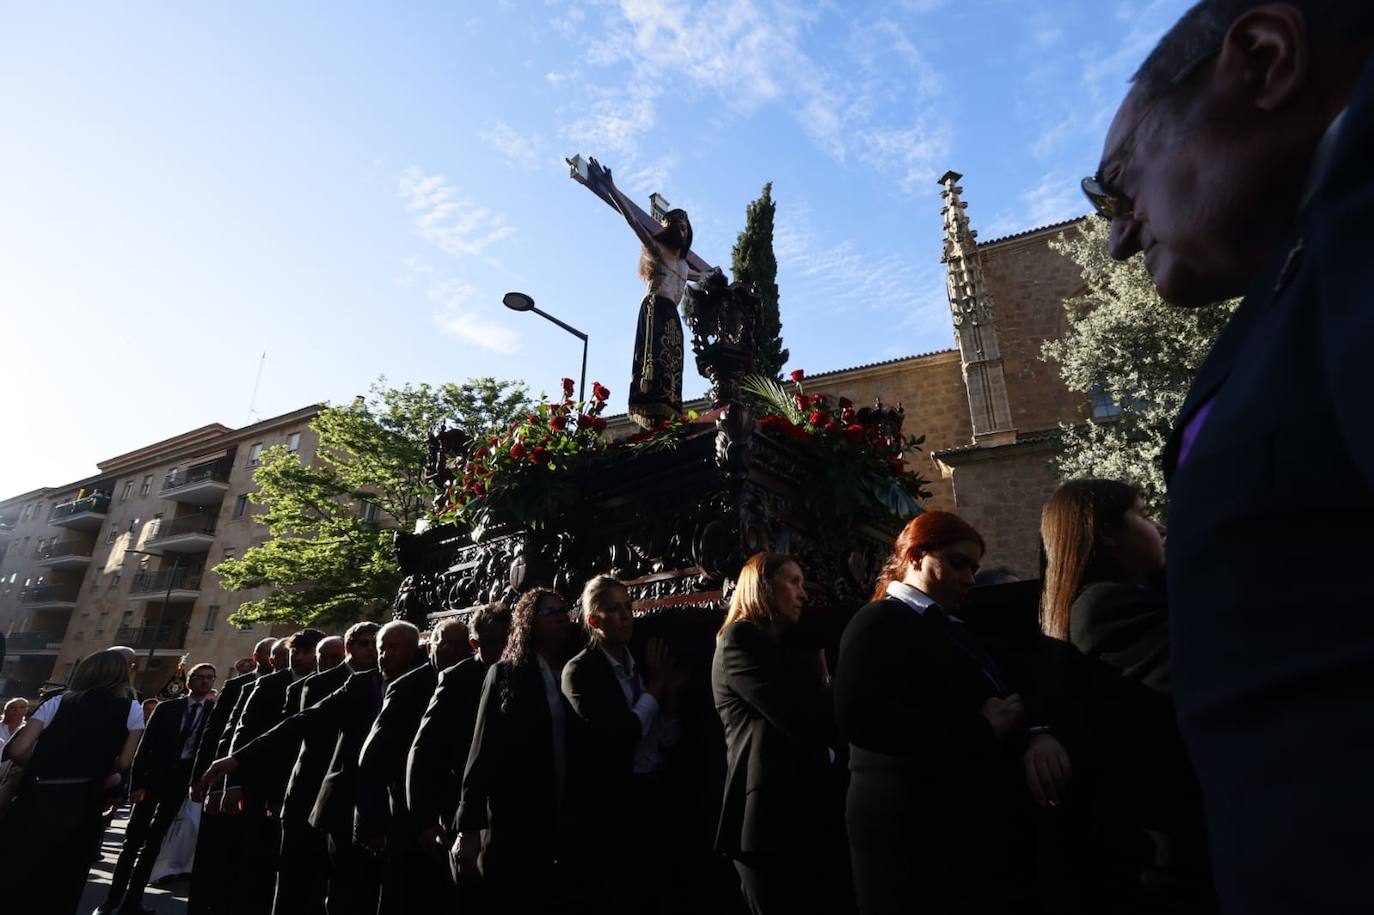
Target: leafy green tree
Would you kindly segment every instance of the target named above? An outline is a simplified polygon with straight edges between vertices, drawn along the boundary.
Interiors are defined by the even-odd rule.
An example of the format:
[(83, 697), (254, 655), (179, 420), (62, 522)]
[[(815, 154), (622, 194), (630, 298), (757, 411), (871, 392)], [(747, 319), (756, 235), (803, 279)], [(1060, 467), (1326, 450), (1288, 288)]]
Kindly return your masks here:
[(1150, 508), (1163, 516), (1167, 501), (1160, 456), (1196, 372), (1237, 305), (1234, 301), (1193, 309), (1171, 307), (1159, 297), (1140, 257), (1117, 263), (1107, 253), (1107, 224), (1095, 219), (1052, 243), (1053, 249), (1069, 257), (1082, 268), (1086, 291), (1065, 303), (1069, 328), (1061, 339), (1045, 343), (1042, 356), (1057, 364), (1068, 389), (1093, 396), (1107, 395), (1121, 411), (1118, 417), (1063, 427), (1063, 448), (1057, 463), (1061, 478), (1098, 477), (1125, 479), (1139, 485)]
[(773, 249), (773, 235), (775, 204), (771, 197), (771, 182), (764, 185), (761, 196), (749, 204), (746, 210), (746, 224), (732, 250), (732, 270), (734, 281), (750, 285), (762, 299), (763, 319), (754, 373), (779, 379), (790, 354), (782, 345), (778, 287), (776, 282), (777, 264)]
[(254, 520), (269, 527), (270, 539), (214, 567), (225, 587), (234, 590), (271, 588), (264, 598), (243, 603), (229, 619), (234, 623), (339, 623), (375, 614), (389, 606), (400, 584), (393, 528), (409, 529), (428, 513), (432, 494), (424, 477), (428, 433), (442, 420), (479, 438), (505, 428), (531, 406), (524, 384), (485, 377), (458, 384), (387, 387), (383, 377), (372, 385), (369, 398), (357, 397), (350, 406), (325, 406), (311, 423), (320, 438), (314, 463), (306, 464), (282, 445), (265, 451), (254, 477), (258, 488), (250, 500), (266, 507)]

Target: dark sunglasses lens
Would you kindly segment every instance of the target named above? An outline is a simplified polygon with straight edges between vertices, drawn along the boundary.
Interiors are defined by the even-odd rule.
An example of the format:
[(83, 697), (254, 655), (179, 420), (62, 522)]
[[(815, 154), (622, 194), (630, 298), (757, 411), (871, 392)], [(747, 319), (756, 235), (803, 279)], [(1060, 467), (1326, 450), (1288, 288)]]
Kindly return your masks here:
[(1119, 198), (1105, 190), (1095, 178), (1087, 177), (1082, 180), (1081, 186), (1084, 193), (1098, 215), (1108, 220), (1113, 219), (1117, 216), (1120, 210)]

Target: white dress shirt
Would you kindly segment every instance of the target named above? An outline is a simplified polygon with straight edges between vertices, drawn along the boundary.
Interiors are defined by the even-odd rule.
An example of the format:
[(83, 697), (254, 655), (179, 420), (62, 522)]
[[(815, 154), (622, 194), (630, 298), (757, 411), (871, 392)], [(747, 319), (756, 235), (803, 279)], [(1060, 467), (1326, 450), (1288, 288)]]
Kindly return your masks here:
[(560, 683), (550, 666), (544, 658), (536, 653), (540, 671), (542, 676), (546, 697), (552, 721), (552, 737), (558, 795), (561, 803), (564, 789), (566, 762), (566, 719)]
[(623, 665), (612, 655), (601, 648), (615, 675), (628, 706), (640, 721), (641, 735), (634, 752), (633, 774), (646, 774), (660, 771), (665, 764), (663, 750), (676, 745), (681, 736), (681, 724), (678, 719), (665, 715), (655, 697), (645, 689), (633, 654), (626, 649), (627, 664)]

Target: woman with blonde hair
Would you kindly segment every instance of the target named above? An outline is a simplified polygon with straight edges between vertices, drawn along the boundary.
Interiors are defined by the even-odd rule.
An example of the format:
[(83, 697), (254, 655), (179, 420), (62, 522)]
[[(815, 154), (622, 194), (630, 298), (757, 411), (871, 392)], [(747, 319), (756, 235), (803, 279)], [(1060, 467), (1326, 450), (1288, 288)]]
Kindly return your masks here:
[(799, 621), (806, 596), (803, 569), (790, 555), (762, 552), (751, 557), (741, 570), (725, 621), (719, 633), (710, 676), (714, 701), (725, 731), (727, 755), (726, 785), (714, 848), (734, 861), (748, 905), (754, 914), (829, 910), (821, 901), (835, 889), (826, 878), (834, 864), (825, 858), (828, 749), (833, 728), (823, 663), (795, 658), (780, 637)]
[(103, 821), (105, 789), (116, 787), (131, 764), (144, 727), (143, 712), (132, 691), (128, 656), (109, 648), (86, 657), (77, 665), (67, 690), (41, 704), (5, 748), (7, 756), (25, 768), (24, 780), (0, 827), (0, 896), (7, 910), (34, 915), (71, 915), (77, 910)]
[(1041, 536), (1046, 561), (1040, 625), (1050, 641), (1040, 666), (1047, 713), (1075, 761), (1071, 797), (1084, 824), (1085, 879), (1098, 883), (1086, 891), (1093, 904), (1105, 897), (1127, 898), (1136, 894), (1143, 874), (1161, 867), (1182, 881), (1181, 891), (1209, 901), (1205, 844), (1198, 790), (1175, 723), (1169, 673), (1169, 618), (1161, 577), (1165, 568), (1164, 528), (1150, 516), (1136, 487), (1118, 480), (1082, 479), (1064, 483), (1042, 511)]

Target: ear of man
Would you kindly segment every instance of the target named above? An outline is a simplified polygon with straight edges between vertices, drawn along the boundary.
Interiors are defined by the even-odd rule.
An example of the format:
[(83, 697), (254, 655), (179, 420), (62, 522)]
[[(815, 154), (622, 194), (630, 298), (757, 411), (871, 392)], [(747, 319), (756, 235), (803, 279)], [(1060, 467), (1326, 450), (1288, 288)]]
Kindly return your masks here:
[(1289, 5), (1273, 4), (1254, 8), (1236, 19), (1228, 31), (1218, 56), (1214, 79), (1221, 82), (1224, 93), (1245, 109), (1272, 112), (1283, 110), (1301, 99), (1310, 83), (1312, 59), (1307, 25), (1301, 12)]

